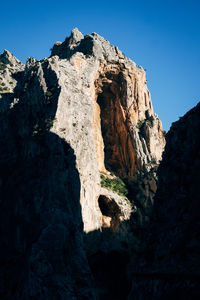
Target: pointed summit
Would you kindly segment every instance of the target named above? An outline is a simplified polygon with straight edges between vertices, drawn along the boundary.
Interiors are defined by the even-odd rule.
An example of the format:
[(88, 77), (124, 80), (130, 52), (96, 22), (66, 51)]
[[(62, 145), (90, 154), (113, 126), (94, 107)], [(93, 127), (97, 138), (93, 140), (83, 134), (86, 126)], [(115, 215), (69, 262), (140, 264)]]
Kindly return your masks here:
[(53, 47), (52, 49), (51, 56), (57, 55), (61, 58), (68, 58), (74, 53), (74, 49), (78, 47), (80, 44), (83, 39), (84, 41), (84, 37), (83, 34), (77, 29), (79, 28), (74, 28), (71, 32), (70, 36), (67, 36), (64, 42), (56, 42)]
[(83, 39), (84, 38), (83, 34), (79, 31), (77, 27), (72, 30), (70, 38), (72, 43), (76, 43)]
[(7, 50), (6, 51), (6, 48), (2, 54), (0, 54), (0, 61), (5, 64), (10, 64), (8, 65), (13, 66), (17, 65), (22, 64), (14, 55)]

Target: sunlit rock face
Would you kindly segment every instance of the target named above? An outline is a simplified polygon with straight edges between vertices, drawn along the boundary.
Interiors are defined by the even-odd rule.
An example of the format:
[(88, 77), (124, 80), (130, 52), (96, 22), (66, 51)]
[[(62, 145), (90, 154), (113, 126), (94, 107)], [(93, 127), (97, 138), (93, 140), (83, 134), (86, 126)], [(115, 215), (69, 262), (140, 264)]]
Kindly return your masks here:
[[(161, 122), (154, 113), (145, 75), (145, 71), (124, 55), (118, 48), (113, 46), (106, 40), (95, 33), (84, 36), (75, 28), (63, 43), (58, 42), (53, 46), (51, 56), (40, 61), (29, 57), (25, 66), (7, 51), (0, 55), (0, 142), (0, 194), (1, 216), (0, 220), (2, 260), (0, 295), (1, 299), (58, 299), (58, 294), (61, 299), (96, 299), (97, 295), (116, 299), (123, 296), (112, 285), (107, 288), (105, 280), (100, 280), (95, 289), (94, 279), (98, 282), (98, 273), (104, 263), (106, 265), (111, 256), (120, 261), (119, 272), (126, 269), (127, 258), (133, 248), (137, 248), (139, 243), (133, 232), (132, 225), (143, 224), (149, 220), (156, 188), (155, 168), (161, 159), (165, 143)], [(114, 260), (109, 264), (109, 272), (118, 280)], [(118, 191), (119, 187), (112, 188), (115, 181), (122, 185), (122, 191)], [(124, 289), (128, 290), (127, 282), (123, 282)], [(126, 189), (120, 179), (127, 183)], [(101, 186), (104, 179), (104, 188)]]
[[(89, 232), (102, 226), (97, 201), (99, 194), (99, 172), (106, 174), (113, 173), (122, 178), (130, 180), (135, 179), (137, 173), (144, 169), (149, 170), (153, 159), (156, 164), (160, 161), (165, 143), (161, 122), (154, 113), (145, 75), (145, 71), (124, 55), (118, 48), (113, 46), (106, 40), (95, 33), (84, 36), (75, 28), (70, 36), (63, 43), (57, 42), (52, 49), (52, 55), (49, 61), (54, 61), (58, 72), (61, 88), (60, 105), (58, 105), (56, 133), (60, 135), (59, 128), (68, 128), (68, 132), (62, 135), (67, 140), (71, 139), (70, 143), (75, 151), (77, 158), (77, 165), (80, 172), (82, 185), (81, 196), (82, 213), (85, 231)], [(146, 189), (146, 196), (151, 193), (150, 185)], [(68, 117), (63, 116), (64, 110)], [(59, 122), (69, 122), (66, 124)]]

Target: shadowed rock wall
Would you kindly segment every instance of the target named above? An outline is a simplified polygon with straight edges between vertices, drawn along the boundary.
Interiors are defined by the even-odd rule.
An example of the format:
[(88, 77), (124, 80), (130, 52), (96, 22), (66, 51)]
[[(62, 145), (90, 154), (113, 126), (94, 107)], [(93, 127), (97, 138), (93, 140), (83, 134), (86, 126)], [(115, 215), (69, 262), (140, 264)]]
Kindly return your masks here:
[(133, 284), (131, 293), (129, 299), (198, 299), (200, 296), (199, 283), (200, 285), (200, 240), (199, 236), (200, 228), (200, 220), (199, 215), (200, 203), (199, 193), (200, 171), (200, 141), (199, 137), (200, 127), (200, 103), (177, 122), (173, 123), (166, 137), (166, 146), (162, 161), (158, 171), (158, 189), (155, 197), (154, 212), (154, 216), (152, 224), (148, 229), (149, 234), (144, 241), (146, 245), (146, 250), (133, 276)]

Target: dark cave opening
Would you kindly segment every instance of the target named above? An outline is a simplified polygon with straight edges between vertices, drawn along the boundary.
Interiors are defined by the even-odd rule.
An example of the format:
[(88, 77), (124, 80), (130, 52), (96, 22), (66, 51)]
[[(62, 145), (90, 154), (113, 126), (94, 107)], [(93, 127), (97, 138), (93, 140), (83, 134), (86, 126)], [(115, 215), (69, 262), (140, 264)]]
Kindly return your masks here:
[(104, 195), (100, 195), (98, 199), (99, 206), (102, 213), (105, 216), (111, 217), (111, 218), (119, 214), (120, 214), (121, 211), (118, 205), (115, 201), (114, 199), (110, 199)]

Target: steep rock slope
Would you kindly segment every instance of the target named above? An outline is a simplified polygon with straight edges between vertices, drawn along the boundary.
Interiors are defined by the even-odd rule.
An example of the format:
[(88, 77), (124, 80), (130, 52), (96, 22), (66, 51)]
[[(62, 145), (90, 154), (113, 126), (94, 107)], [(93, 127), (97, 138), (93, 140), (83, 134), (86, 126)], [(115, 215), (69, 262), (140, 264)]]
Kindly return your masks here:
[[(88, 232), (97, 229), (101, 226), (101, 222), (98, 218), (99, 213), (92, 203), (95, 203), (94, 196), (96, 201), (101, 193), (96, 184), (99, 180), (95, 177), (100, 172), (106, 175), (113, 173), (118, 176), (130, 180), (135, 179), (138, 173), (141, 174), (145, 169), (148, 173), (152, 166), (151, 162), (158, 163), (161, 157), (165, 142), (164, 134), (161, 123), (157, 116), (153, 112), (152, 104), (149, 91), (148, 92), (144, 70), (129, 59), (116, 47), (110, 45), (108, 41), (104, 39), (95, 33), (84, 36), (75, 28), (70, 37), (66, 39), (63, 43), (57, 42), (52, 49), (52, 59), (58, 62), (59, 74), (62, 79), (62, 86), (65, 79), (71, 77), (70, 86), (65, 80), (65, 94), (68, 90), (68, 95), (74, 95), (74, 91), (70, 90), (75, 83), (80, 84), (76, 89), (77, 97), (81, 97), (77, 104), (80, 105), (80, 109), (72, 105), (75, 99), (67, 100), (74, 109), (74, 117), (78, 122), (74, 121), (76, 136), (80, 129), (84, 132), (82, 122), (84, 108), (87, 110), (87, 120), (90, 125), (90, 130), (85, 126), (89, 131), (90, 149), (92, 160), (97, 166), (92, 166), (93, 170), (93, 178), (85, 172), (87, 168), (91, 174), (91, 169), (88, 164), (88, 154), (80, 148), (79, 142), (72, 145), (77, 155), (77, 162), (84, 161), (84, 152), (87, 156), (86, 160), (88, 167), (84, 166), (80, 166), (80, 173), (83, 174), (83, 187), (81, 195), (81, 201), (85, 231)], [(144, 190), (145, 200), (152, 199), (155, 191), (147, 179)], [(87, 104), (83, 103), (84, 95), (87, 100)], [(76, 137), (73, 132), (73, 139), (77, 141)], [(93, 182), (93, 190), (91, 190), (91, 182)], [(61, 111), (67, 110), (63, 106)], [(55, 129), (57, 134), (59, 134), (57, 127)], [(67, 99), (64, 93), (62, 98)], [(69, 139), (68, 132), (65, 138)], [(75, 115), (81, 112), (81, 116)], [(61, 120), (60, 115), (56, 119)], [(81, 139), (81, 145), (83, 140), (83, 135)], [(60, 71), (60, 65), (63, 72)], [(91, 108), (85, 108), (87, 105)], [(94, 199), (90, 201), (85, 199)], [(58, 57), (62, 59), (58, 61)]]
[(154, 214), (154, 220), (152, 226), (149, 230), (150, 234), (147, 244), (147, 250), (146, 261), (142, 258), (145, 267), (139, 268), (134, 276), (132, 292), (129, 299), (199, 299), (200, 295), (199, 285), (200, 281), (200, 239), (199, 235), (200, 229), (200, 220), (199, 216), (200, 202), (199, 192), (200, 172), (200, 141), (199, 137), (200, 127), (200, 103), (178, 121), (173, 124), (166, 138), (166, 146), (162, 161), (158, 171), (158, 189), (155, 197)]
[(1, 94), (0, 166), (0, 230), (1, 234), (0, 243), (0, 299), (75, 299), (96, 299), (92, 290), (92, 280), (84, 250), (82, 235), (83, 228), (80, 203), (80, 178), (76, 166), (76, 159), (73, 148), (63, 139), (49, 130), (53, 124), (57, 108), (60, 91), (57, 75), (48, 61), (38, 62), (29, 59), (24, 71), (16, 71), (13, 76), (18, 79), (16, 87), (13, 92)]
[[(129, 59), (116, 47), (95, 33), (84, 36), (75, 28), (69, 37), (62, 43), (58, 42), (53, 46), (51, 57), (38, 61), (29, 57), (25, 66), (7, 51), (0, 55), (0, 82), (1, 86), (0, 103), (0, 139), (1, 143), (0, 154), (0, 192), (1, 268), (0, 275), (1, 279), (0, 296), (4, 299), (94, 299), (99, 295), (102, 300), (108, 298), (123, 299), (113, 283), (107, 288), (106, 281), (98, 278), (102, 265), (108, 264), (111, 274), (118, 280), (123, 281), (123, 276), (126, 272), (126, 256), (138, 242), (133, 233), (132, 224), (138, 223), (142, 224), (150, 214), (156, 187), (154, 169), (161, 158), (165, 140), (160, 120), (153, 112), (150, 94), (147, 88), (144, 70)], [(102, 187), (100, 174), (105, 181), (117, 182), (124, 186), (122, 179), (130, 186), (125, 197), (122, 192), (114, 191)], [(116, 262), (119, 262), (119, 270), (115, 272)], [(122, 278), (116, 278), (120, 271)], [(101, 284), (94, 285), (94, 279)], [(122, 247), (125, 251), (120, 254)]]

